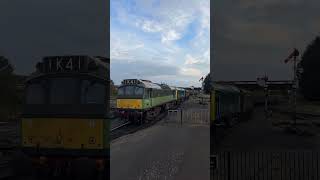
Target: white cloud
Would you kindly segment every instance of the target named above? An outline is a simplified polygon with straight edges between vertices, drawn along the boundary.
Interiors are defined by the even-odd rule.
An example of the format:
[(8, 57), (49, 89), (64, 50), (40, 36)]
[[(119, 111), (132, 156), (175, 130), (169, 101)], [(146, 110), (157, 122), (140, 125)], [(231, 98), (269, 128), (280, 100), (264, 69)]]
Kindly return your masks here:
[(200, 9), (201, 15), (201, 24), (202, 28), (205, 28), (210, 29), (210, 1), (201, 1), (199, 9)]
[[(155, 4), (150, 0), (138, 0), (134, 1), (135, 6), (125, 7), (125, 3), (120, 0), (114, 0), (118, 6), (113, 10), (117, 12), (116, 21), (122, 26), (117, 29), (114, 28), (111, 32), (111, 59), (122, 60), (129, 62), (142, 60), (177, 68), (177, 75), (169, 75), (163, 70), (163, 66), (151, 70), (162, 72), (161, 75), (152, 73), (149, 70), (141, 71), (141, 76), (157, 82), (161, 81), (182, 84), (186, 85), (191, 84), (195, 86), (200, 86), (199, 79), (204, 76), (209, 72), (210, 55), (209, 51), (210, 39), (209, 35), (210, 19), (210, 9), (209, 0), (191, 0), (187, 1), (173, 0), (160, 0), (159, 4)], [(191, 30), (195, 32), (196, 36), (189, 42), (185, 46), (181, 46), (177, 41), (183, 38), (188, 30), (189, 25), (197, 20), (200, 25)], [(132, 67), (132, 63), (127, 66)]]
[(110, 56), (112, 61), (117, 60), (124, 60), (129, 61), (131, 62), (144, 55), (143, 55), (146, 50), (145, 43), (142, 39), (139, 38), (136, 34), (132, 33), (117, 31), (112, 31), (110, 35), (110, 40), (111, 38), (110, 45)]
[(187, 54), (185, 58), (185, 63), (183, 64), (191, 66), (194, 65), (209, 65), (210, 63), (210, 49), (207, 49), (201, 56), (195, 57), (189, 54)]
[(200, 62), (200, 61), (196, 59), (189, 54), (186, 55), (185, 65), (192, 65)]
[[(154, 33), (159, 33), (161, 38), (161, 42), (166, 44), (167, 43), (178, 40), (182, 37), (184, 32), (186, 28), (195, 18), (195, 14), (196, 10), (193, 10), (186, 7), (181, 7), (181, 9), (174, 6), (181, 6), (178, 4), (182, 2), (177, 2), (177, 1), (172, 2), (162, 0), (161, 3), (163, 5), (158, 8), (153, 8), (152, 13), (154, 17), (158, 17), (158, 20), (156, 21), (148, 17), (142, 17), (132, 16), (135, 26), (145, 32)], [(143, 5), (145, 8), (150, 6), (149, 2), (145, 2), (146, 4)]]
[(167, 32), (163, 32), (161, 41), (164, 43), (167, 43), (169, 41), (173, 41), (177, 40), (181, 38), (181, 34), (177, 33), (175, 30), (170, 30)]
[(137, 20), (136, 25), (137, 27), (141, 27), (142, 30), (146, 32), (160, 32), (162, 29), (161, 25), (154, 21), (150, 20), (143, 20), (141, 21)]
[(184, 76), (200, 77), (198, 78), (200, 78), (202, 74), (202, 73), (199, 69), (193, 68), (181, 68), (180, 70), (180, 74)]

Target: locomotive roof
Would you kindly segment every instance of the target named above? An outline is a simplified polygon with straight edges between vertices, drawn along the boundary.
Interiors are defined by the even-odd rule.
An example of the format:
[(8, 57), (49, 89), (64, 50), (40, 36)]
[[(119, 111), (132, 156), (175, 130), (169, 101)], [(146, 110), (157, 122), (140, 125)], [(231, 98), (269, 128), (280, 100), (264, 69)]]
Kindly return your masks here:
[(158, 84), (154, 83), (150, 81), (140, 80), (140, 81), (145, 88), (158, 89), (164, 89)]
[(178, 87), (172, 86), (166, 85), (168, 84), (159, 83), (155, 83), (149, 80), (139, 79), (124, 79), (121, 84), (120, 86), (133, 85), (140, 86), (145, 88), (156, 89), (161, 89), (178, 90), (185, 91), (185, 89)]
[(215, 83), (214, 82), (213, 87), (214, 89), (218, 91), (224, 92), (235, 93), (240, 93), (240, 89), (232, 85), (223, 85)]
[(121, 84), (120, 87), (122, 86), (133, 85), (134, 85), (146, 88), (157, 89), (163, 89), (159, 84), (155, 83), (152, 82), (148, 80), (136, 79), (124, 79)]

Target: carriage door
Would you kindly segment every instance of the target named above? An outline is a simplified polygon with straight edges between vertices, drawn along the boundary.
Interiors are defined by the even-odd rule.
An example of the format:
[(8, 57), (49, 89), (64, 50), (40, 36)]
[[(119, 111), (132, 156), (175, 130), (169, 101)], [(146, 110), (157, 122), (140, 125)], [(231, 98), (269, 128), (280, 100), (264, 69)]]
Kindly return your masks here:
[(221, 117), (221, 113), (220, 109), (221, 111), (220, 102), (220, 97), (218, 96), (217, 95), (215, 100), (216, 104), (216, 111), (217, 115), (216, 113), (216, 119), (219, 120), (220, 120)]

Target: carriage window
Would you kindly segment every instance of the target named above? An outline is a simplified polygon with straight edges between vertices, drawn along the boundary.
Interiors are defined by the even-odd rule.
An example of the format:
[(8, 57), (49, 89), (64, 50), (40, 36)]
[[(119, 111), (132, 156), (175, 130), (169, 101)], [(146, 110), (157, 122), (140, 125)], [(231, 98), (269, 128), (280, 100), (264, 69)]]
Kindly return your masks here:
[(27, 87), (26, 93), (26, 103), (29, 104), (44, 104), (45, 102), (45, 89), (42, 84), (38, 83), (34, 84), (32, 84)]

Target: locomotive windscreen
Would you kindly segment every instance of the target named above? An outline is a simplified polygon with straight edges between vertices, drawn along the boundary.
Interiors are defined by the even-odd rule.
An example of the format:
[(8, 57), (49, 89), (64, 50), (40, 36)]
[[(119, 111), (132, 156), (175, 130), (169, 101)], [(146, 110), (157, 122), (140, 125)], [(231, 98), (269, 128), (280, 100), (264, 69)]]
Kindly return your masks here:
[(136, 98), (142, 97), (144, 92), (144, 88), (143, 87), (135, 86), (121, 86), (123, 87), (119, 87), (118, 92), (118, 97), (138, 97)]

